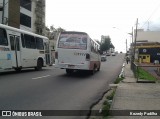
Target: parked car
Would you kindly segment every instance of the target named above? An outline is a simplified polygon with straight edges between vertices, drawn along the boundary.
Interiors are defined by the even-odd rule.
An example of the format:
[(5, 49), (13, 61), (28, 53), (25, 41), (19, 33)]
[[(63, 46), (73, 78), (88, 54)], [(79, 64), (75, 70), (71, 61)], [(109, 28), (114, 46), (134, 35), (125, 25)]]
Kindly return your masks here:
[(106, 61), (107, 59), (108, 58), (104, 55), (101, 56), (101, 61)]
[(115, 56), (116, 55), (114, 51), (113, 53), (110, 54), (113, 56)]
[(106, 56), (110, 56), (112, 54), (108, 53), (107, 52)]

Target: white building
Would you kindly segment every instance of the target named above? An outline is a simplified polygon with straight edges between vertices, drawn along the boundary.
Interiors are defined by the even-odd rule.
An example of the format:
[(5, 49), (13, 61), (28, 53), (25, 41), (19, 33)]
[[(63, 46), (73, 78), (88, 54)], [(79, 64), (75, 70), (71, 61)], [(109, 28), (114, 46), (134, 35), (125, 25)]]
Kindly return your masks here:
[[(32, 32), (42, 35), (45, 35), (45, 0), (6, 0), (0, 0), (0, 6), (2, 9), (4, 5), (4, 7), (4, 9), (0, 11), (0, 23), (2, 23), (14, 27), (18, 28)], [(3, 1), (4, 1), (4, 3), (3, 5)]]
[(160, 31), (145, 31), (142, 29), (139, 30), (138, 28), (137, 33), (137, 42), (140, 41), (153, 42), (160, 42)]

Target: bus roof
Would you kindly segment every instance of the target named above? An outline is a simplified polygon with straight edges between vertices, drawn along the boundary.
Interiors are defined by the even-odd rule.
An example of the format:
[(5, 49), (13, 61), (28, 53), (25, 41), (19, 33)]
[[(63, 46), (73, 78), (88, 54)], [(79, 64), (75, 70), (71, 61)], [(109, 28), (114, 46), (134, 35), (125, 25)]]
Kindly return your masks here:
[(36, 37), (39, 37), (45, 39), (49, 39), (47, 37), (36, 34), (31, 32), (20, 29), (13, 27), (1, 24), (0, 23), (0, 28), (3, 28), (9, 30), (18, 32), (23, 33), (30, 35), (32, 35)]
[(88, 34), (84, 32), (74, 31), (63, 31), (65, 32), (61, 32), (61, 34), (81, 34), (88, 35)]

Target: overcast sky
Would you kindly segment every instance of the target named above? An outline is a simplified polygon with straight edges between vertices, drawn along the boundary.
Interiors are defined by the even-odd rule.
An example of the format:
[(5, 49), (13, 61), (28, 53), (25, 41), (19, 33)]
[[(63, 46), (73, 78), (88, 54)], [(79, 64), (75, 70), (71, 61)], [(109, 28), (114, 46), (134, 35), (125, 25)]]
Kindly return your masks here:
[[(118, 51), (125, 51), (125, 44), (126, 38), (128, 41), (128, 46), (132, 38), (126, 34), (132, 31), (132, 27), (135, 27), (136, 20), (138, 17), (139, 21), (139, 28), (143, 28), (147, 29), (148, 27), (149, 26), (150, 30), (159, 30), (160, 28), (160, 8), (159, 10), (160, 4), (160, 0), (46, 0), (46, 24), (48, 27), (52, 25), (56, 28), (60, 27), (66, 30), (71, 31), (82, 31), (86, 32), (90, 35), (92, 39), (96, 39), (100, 40), (101, 39), (101, 35), (109, 35), (113, 44)], [(149, 25), (145, 22), (149, 20)], [(112, 28), (115, 27), (117, 28)]]

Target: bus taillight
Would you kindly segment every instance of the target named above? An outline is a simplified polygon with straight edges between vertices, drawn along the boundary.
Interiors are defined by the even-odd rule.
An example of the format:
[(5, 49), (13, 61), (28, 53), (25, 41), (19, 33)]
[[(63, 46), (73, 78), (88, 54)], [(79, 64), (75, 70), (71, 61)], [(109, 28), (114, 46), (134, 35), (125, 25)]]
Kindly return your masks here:
[(90, 54), (86, 54), (86, 59), (87, 61), (90, 60)]
[(58, 59), (58, 52), (55, 52), (55, 59)]

